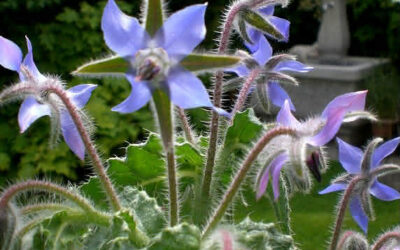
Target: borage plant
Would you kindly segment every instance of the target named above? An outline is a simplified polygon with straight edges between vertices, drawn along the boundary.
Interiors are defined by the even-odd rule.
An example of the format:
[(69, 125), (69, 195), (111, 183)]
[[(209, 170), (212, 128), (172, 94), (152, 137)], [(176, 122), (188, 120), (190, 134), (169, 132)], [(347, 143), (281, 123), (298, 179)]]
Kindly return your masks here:
[[(334, 137), (342, 123), (362, 117), (372, 117), (365, 109), (366, 91), (344, 94), (333, 99), (320, 115), (300, 123), (290, 111), (296, 109), (281, 84), (299, 84), (287, 71), (307, 72), (313, 69), (297, 61), (293, 56), (284, 54), (272, 55), (272, 49), (264, 35), (282, 42), (288, 40), (289, 21), (273, 16), (274, 7), (288, 5), (285, 0), (241, 0), (233, 2), (225, 14), (219, 39), (217, 53), (197, 53), (193, 51), (205, 37), (206, 30), (204, 20), (207, 4), (192, 5), (167, 17), (163, 0), (144, 0), (141, 21), (122, 12), (114, 0), (109, 0), (105, 7), (101, 24), (106, 44), (116, 54), (81, 66), (72, 74), (87, 77), (125, 77), (131, 85), (131, 92), (128, 98), (112, 110), (125, 114), (137, 111), (150, 102), (159, 133), (151, 132), (144, 143), (128, 145), (125, 157), (108, 159), (106, 169), (92, 138), (92, 124), (83, 109), (96, 85), (85, 84), (66, 89), (63, 81), (57, 77), (41, 74), (35, 66), (31, 44), (27, 37), (28, 53), (24, 59), (20, 48), (10, 40), (0, 36), (0, 63), (4, 68), (18, 72), (20, 81), (0, 92), (0, 102), (4, 104), (16, 100), (24, 100), (17, 117), (22, 133), (37, 119), (48, 114), (52, 120), (51, 142), (56, 142), (60, 132), (71, 150), (82, 160), (88, 156), (95, 175), (80, 186), (65, 186), (48, 181), (26, 180), (6, 187), (0, 197), (0, 240), (2, 249), (298, 249), (292, 237), (289, 216), (289, 196), (296, 191), (305, 192), (310, 191), (312, 174), (318, 181), (328, 164), (322, 147)], [(339, 240), (341, 224), (348, 202), (353, 216), (364, 231), (372, 212), (369, 193), (383, 200), (399, 199), (400, 193), (376, 181), (378, 176), (398, 171), (399, 166), (392, 164), (381, 164), (382, 159), (394, 151), (398, 144), (398, 138), (376, 148), (380, 140), (376, 139), (368, 146), (364, 155), (361, 151), (339, 140), (340, 160), (348, 174), (337, 178), (323, 193), (341, 190), (346, 191), (340, 203), (338, 217), (330, 249), (352, 249), (356, 246), (368, 246), (368, 241), (360, 234), (347, 231)], [(252, 185), (256, 187), (254, 198), (261, 199), (268, 195), (277, 215), (277, 223), (265, 223), (247, 218), (239, 223), (233, 220), (235, 209), (245, 205), (235, 202), (243, 190), (247, 192)], [(262, 124), (244, 104), (252, 91), (268, 112), (271, 104), (281, 107), (276, 123)], [(204, 107), (211, 113), (209, 134), (205, 136), (194, 133), (184, 109)], [(398, 230), (393, 230), (381, 236), (374, 245), (377, 250), (389, 246), (397, 246), (400, 241)], [(226, 55), (233, 30), (237, 32), (251, 53), (241, 51)], [(223, 87), (239, 88), (239, 94), (232, 107), (221, 107)], [(212, 99), (196, 74), (208, 71), (215, 72)], [(225, 80), (224, 72), (236, 72), (239, 77)], [(272, 192), (267, 192), (268, 180), (272, 178)], [(175, 115), (180, 124), (175, 125)]]

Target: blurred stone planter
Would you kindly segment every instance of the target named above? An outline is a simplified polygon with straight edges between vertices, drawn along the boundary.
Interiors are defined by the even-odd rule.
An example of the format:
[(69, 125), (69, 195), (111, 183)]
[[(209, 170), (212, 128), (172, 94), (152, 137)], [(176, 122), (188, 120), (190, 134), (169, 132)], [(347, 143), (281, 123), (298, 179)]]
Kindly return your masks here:
[(307, 73), (290, 74), (299, 80), (301, 86), (287, 86), (286, 88), (296, 108), (296, 113), (298, 116), (305, 117), (312, 114), (316, 114), (322, 111), (321, 109), (327, 105), (332, 99), (339, 95), (349, 92), (360, 90), (362, 81), (374, 72), (378, 68), (388, 63), (388, 59), (384, 59), (361, 57), (341, 57), (336, 59), (309, 59), (306, 63), (315, 68), (311, 71)]

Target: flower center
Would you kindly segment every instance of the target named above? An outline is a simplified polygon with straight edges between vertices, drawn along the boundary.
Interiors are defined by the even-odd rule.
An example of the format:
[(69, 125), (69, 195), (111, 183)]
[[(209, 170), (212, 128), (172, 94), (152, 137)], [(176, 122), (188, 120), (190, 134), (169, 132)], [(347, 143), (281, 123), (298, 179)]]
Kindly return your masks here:
[(136, 54), (134, 61), (133, 60), (132, 65), (136, 70), (136, 76), (135, 81), (160, 81), (164, 79), (168, 75), (170, 67), (170, 63), (169, 58), (167, 53), (164, 49), (160, 48), (148, 48), (150, 49), (139, 50)]
[(320, 171), (321, 165), (321, 160), (320, 155), (318, 151), (313, 151), (307, 158), (306, 160), (306, 164), (312, 174), (318, 182), (321, 182), (321, 175)]

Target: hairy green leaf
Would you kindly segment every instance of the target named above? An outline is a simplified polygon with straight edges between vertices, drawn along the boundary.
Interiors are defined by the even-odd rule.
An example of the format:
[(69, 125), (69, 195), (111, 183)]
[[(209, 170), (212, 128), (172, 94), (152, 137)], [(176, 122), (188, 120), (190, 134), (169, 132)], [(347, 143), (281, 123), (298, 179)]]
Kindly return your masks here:
[(267, 224), (259, 222), (254, 222), (248, 218), (247, 218), (235, 227), (237, 235), (237, 240), (249, 249), (254, 249), (265, 250), (269, 249), (286, 250), (292, 250), (297, 249), (294, 244), (293, 238), (289, 235), (281, 234), (273, 223), (269, 223)]

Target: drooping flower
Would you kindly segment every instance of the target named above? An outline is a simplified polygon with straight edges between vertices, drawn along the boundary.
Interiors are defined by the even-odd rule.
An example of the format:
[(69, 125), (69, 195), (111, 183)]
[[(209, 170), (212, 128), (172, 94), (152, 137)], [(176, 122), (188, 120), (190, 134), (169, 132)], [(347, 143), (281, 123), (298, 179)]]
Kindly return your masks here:
[(308, 170), (318, 179), (320, 170), (325, 167), (325, 161), (322, 146), (329, 142), (337, 133), (347, 113), (364, 109), (367, 91), (359, 91), (345, 94), (337, 97), (328, 104), (320, 116), (312, 118), (303, 122), (298, 121), (291, 113), (289, 103), (287, 99), (277, 116), (277, 122), (279, 125), (292, 128), (298, 132), (298, 137), (294, 139), (290, 137), (284, 138), (279, 138), (279, 142), (274, 149), (278, 154), (267, 162), (266, 167), (260, 172), (256, 186), (256, 195), (258, 199), (265, 193), (268, 183), (270, 177), (272, 177), (272, 186), (276, 200), (279, 195), (279, 186), (280, 170), (284, 167), (286, 175), (290, 184), (299, 189), (309, 189), (309, 184), (310, 180)]
[[(282, 72), (297, 72), (306, 73), (314, 68), (303, 64), (295, 60), (293, 56), (284, 54), (272, 56), (272, 48), (264, 36), (261, 36), (258, 40), (257, 45), (258, 49), (253, 53), (250, 58), (245, 59), (245, 63), (233, 68), (227, 69), (226, 71), (235, 73), (240, 77), (245, 77), (249, 75), (252, 70), (260, 70), (259, 77), (254, 81), (254, 85), (258, 94), (267, 96), (269, 100), (263, 100), (258, 98), (264, 102), (270, 102), (276, 106), (280, 107), (284, 104), (285, 100), (288, 100), (292, 110), (296, 110), (288, 94), (280, 85), (279, 81), (290, 82), (293, 84), (297, 84), (296, 80)], [(258, 93), (259, 92), (266, 92), (264, 93)], [(257, 87), (264, 87), (262, 88), (258, 88)]]
[[(68, 111), (64, 108), (60, 108), (61, 100), (54, 94), (50, 94), (43, 96), (35, 96), (31, 95), (25, 98), (20, 107), (18, 115), (18, 121), (21, 133), (25, 132), (34, 121), (44, 116), (56, 117), (56, 122), (60, 124), (62, 134), (68, 146), (80, 159), (84, 160), (85, 151), (85, 147), (78, 131)], [(40, 87), (40, 85), (53, 80), (41, 74), (34, 63), (33, 56), (31, 41), (26, 37), (28, 52), (22, 61), (23, 56), (20, 48), (13, 42), (1, 36), (0, 37), (0, 63), (3, 67), (17, 72), (21, 81)], [(80, 109), (84, 107), (90, 98), (92, 91), (98, 86), (91, 84), (82, 84), (71, 88), (66, 91), (72, 102)]]
[[(239, 17), (239, 33), (246, 33), (241, 35), (245, 37), (245, 44), (251, 52), (256, 52), (259, 48), (259, 39), (265, 35), (276, 40), (280, 41), (287, 42), (289, 38), (289, 33), (290, 23), (288, 20), (274, 16), (275, 5), (269, 5), (265, 6), (261, 5), (261, 7), (257, 7), (252, 9), (244, 9)], [(253, 26), (249, 18), (253, 19), (257, 19), (257, 17), (263, 18), (264, 26), (267, 30), (261, 29), (255, 25), (261, 23), (260, 20), (254, 21)], [(254, 18), (255, 14), (258, 16)], [(249, 17), (252, 16), (253, 18)]]
[(136, 111), (148, 103), (152, 96), (152, 92), (157, 89), (164, 90), (174, 104), (184, 109), (200, 107), (208, 107), (225, 114), (222, 110), (215, 109), (210, 100), (207, 91), (200, 80), (192, 73), (180, 66), (180, 61), (192, 52), (195, 47), (204, 39), (206, 31), (204, 20), (206, 5), (202, 4), (194, 5), (172, 14), (164, 23), (162, 27), (151, 37), (141, 25), (136, 18), (126, 15), (119, 9), (114, 0), (109, 0), (104, 11), (101, 25), (106, 43), (110, 49), (130, 62), (131, 66), (126, 76), (131, 85), (131, 92), (128, 98), (111, 110), (123, 113), (128, 113)]
[(325, 194), (337, 191), (341, 191), (346, 189), (350, 181), (356, 176), (360, 176), (364, 179), (356, 187), (350, 201), (349, 208), (353, 218), (364, 232), (367, 233), (368, 223), (368, 218), (367, 213), (370, 208), (369, 196), (368, 193), (381, 200), (390, 201), (400, 199), (400, 193), (394, 189), (382, 183), (377, 180), (377, 175), (372, 174), (372, 171), (377, 169), (385, 158), (394, 152), (400, 142), (400, 136), (384, 143), (376, 148), (373, 152), (364, 152), (357, 147), (351, 145), (338, 138), (336, 139), (339, 146), (339, 160), (342, 166), (348, 173), (335, 179), (330, 186), (319, 192), (319, 194)]

